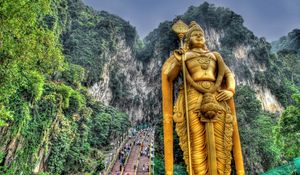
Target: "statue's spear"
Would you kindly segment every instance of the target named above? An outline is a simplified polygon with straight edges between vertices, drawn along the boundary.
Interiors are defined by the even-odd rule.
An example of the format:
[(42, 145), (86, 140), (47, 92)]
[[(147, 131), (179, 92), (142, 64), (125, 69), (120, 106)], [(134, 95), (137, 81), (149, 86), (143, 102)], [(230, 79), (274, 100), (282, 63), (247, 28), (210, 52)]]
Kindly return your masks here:
[[(190, 129), (188, 109), (187, 91), (186, 78), (186, 74), (185, 76), (186, 70), (185, 59), (185, 53), (183, 53), (182, 56), (182, 68), (183, 76), (184, 88), (185, 106), (185, 111), (187, 130), (188, 148), (189, 167), (189, 175), (191, 175), (193, 174), (192, 167), (191, 148), (190, 133)], [(173, 31), (178, 35), (180, 42), (180, 48), (184, 49), (183, 40), (183, 39), (185, 35), (188, 31), (188, 27), (182, 20), (178, 20), (172, 27)]]

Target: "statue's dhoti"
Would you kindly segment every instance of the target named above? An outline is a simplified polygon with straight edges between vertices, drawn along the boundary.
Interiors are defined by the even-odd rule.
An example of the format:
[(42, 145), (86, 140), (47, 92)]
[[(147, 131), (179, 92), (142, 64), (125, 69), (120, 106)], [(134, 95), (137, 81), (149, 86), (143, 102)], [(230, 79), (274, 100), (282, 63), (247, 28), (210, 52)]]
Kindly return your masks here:
[[(233, 117), (227, 102), (218, 102), (215, 98), (218, 92), (204, 94), (197, 91), (192, 86), (188, 86), (188, 103), (190, 126), (190, 131), (191, 151), (193, 175), (230, 175), (231, 171), (231, 164), (232, 158), (231, 154), (232, 148), (233, 122)], [(176, 131), (179, 137), (180, 146), (183, 152), (184, 160), (187, 166), (188, 171), (188, 145), (187, 134), (184, 99), (184, 92), (182, 87), (179, 92), (177, 100), (174, 107), (174, 114), (173, 118), (176, 124)], [(201, 81), (197, 84), (210, 87), (212, 82)]]

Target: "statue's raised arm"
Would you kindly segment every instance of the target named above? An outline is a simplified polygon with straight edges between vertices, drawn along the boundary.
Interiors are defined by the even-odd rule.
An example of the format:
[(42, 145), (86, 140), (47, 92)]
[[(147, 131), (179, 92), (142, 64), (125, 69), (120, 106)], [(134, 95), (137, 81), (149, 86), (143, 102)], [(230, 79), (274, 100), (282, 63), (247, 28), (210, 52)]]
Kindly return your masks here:
[[(172, 55), (167, 59), (162, 68), (162, 81), (164, 136), (165, 172), (168, 175), (173, 175), (173, 120), (175, 123), (176, 131), (179, 138), (179, 143), (183, 152), (183, 156), (189, 175), (230, 175), (232, 158), (234, 158), (237, 175), (245, 175), (238, 128), (233, 99), (235, 91), (235, 84), (234, 75), (225, 64), (220, 54), (216, 52), (210, 52), (205, 44), (204, 31), (196, 22), (192, 22), (188, 28), (181, 20), (173, 26), (173, 30), (177, 33), (181, 42), (181, 48), (174, 51)], [(183, 74), (183, 83), (179, 89), (178, 96), (175, 103), (173, 103), (172, 94), (172, 90), (173, 80), (177, 78), (181, 71)], [(185, 43), (182, 42), (185, 36)], [(233, 150), (233, 156), (230, 154)]]

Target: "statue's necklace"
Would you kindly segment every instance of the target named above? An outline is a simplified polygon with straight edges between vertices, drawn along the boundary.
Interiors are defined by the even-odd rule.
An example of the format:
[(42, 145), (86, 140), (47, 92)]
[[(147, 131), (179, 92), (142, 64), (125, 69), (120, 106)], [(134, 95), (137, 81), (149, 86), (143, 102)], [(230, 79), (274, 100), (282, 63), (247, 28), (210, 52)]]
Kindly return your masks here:
[(198, 59), (197, 60), (200, 64), (202, 69), (205, 70), (207, 70), (209, 66), (210, 60), (209, 56), (207, 54), (208, 52), (207, 51), (203, 52), (198, 51), (196, 50), (192, 50), (195, 52), (199, 54), (200, 54)]
[(196, 60), (200, 63), (202, 69), (205, 70), (207, 70), (209, 66), (210, 61), (210, 57), (209, 59), (206, 55), (205, 57), (201, 57)]

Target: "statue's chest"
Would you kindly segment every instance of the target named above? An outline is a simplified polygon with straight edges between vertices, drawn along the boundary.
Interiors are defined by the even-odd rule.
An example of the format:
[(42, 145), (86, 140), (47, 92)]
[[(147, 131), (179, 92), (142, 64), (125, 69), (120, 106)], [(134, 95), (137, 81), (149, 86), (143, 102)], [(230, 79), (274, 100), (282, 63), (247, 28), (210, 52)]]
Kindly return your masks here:
[(214, 68), (215, 66), (215, 61), (210, 55), (204, 54), (206, 55), (198, 55), (195, 57), (189, 58), (186, 63), (188, 68), (192, 69), (195, 68), (201, 67), (202, 70), (206, 70), (210, 68)]

